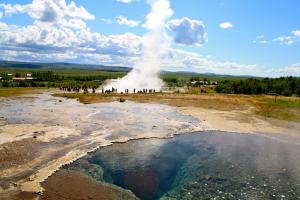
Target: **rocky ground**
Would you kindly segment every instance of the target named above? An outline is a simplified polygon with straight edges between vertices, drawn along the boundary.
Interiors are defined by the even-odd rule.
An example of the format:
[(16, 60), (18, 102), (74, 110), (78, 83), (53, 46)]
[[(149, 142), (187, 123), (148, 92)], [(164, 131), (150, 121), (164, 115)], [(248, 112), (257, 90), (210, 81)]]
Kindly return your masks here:
[(204, 129), (200, 121), (193, 117), (182, 114), (176, 108), (165, 105), (127, 102), (123, 103), (117, 102), (87, 105), (82, 104), (75, 100), (54, 97), (47, 93), (18, 97), (0, 98), (0, 159), (0, 199), (11, 199), (13, 196), (17, 198), (19, 194), (17, 191), (22, 191), (22, 195), (27, 196), (31, 199), (31, 193), (39, 193), (45, 189), (39, 184), (49, 177), (63, 165), (73, 162), (87, 153), (100, 147), (109, 145), (115, 142), (124, 142), (131, 139), (150, 138), (154, 137), (159, 138), (171, 137), (175, 134), (185, 133)]

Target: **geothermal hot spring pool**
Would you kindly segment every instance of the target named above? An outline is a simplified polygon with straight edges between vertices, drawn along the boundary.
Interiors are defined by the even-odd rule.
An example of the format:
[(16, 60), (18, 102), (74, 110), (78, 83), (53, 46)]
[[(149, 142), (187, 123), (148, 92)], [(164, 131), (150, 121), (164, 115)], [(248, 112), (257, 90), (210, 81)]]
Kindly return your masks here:
[[(57, 149), (50, 157), (44, 156), (40, 153), (32, 155), (39, 158), (37, 163), (33, 167), (40, 169), (53, 159), (72, 151), (86, 152), (104, 144), (113, 144), (91, 152), (72, 163), (64, 166), (57, 174), (59, 181), (59, 187), (68, 184), (72, 187), (72, 182), (66, 183), (64, 176), (60, 177), (59, 173), (65, 171), (82, 175), (89, 180), (104, 182), (108, 185), (112, 184), (131, 191), (141, 200), (172, 199), (184, 200), (203, 199), (300, 199), (300, 152), (299, 137), (284, 134), (280, 136), (272, 134), (244, 134), (214, 131), (204, 131), (200, 121), (191, 116), (182, 114), (177, 108), (165, 105), (129, 102), (121, 103), (82, 104), (75, 100), (55, 97), (48, 94), (42, 94), (29, 97), (4, 99), (0, 100), (2, 131), (8, 130), (1, 139), (12, 140), (16, 144), (24, 138), (36, 142), (27, 146), (33, 152), (50, 152)], [(0, 183), (19, 181), (18, 177), (0, 178)], [(33, 137), (33, 131), (38, 134), (37, 139), (41, 138), (39, 143)], [(21, 174), (32, 173), (27, 166)], [(80, 185), (81, 190), (93, 186), (84, 183), (84, 188)], [(7, 137), (13, 134), (9, 130), (16, 132), (16, 137)], [(51, 191), (50, 187), (45, 187), (45, 191)], [(31, 162), (29, 153), (29, 157), (26, 161)], [(174, 138), (168, 138), (177, 134)]]
[(100, 149), (65, 167), (65, 169), (79, 171), (96, 180), (111, 183), (132, 191), (139, 198), (143, 200), (166, 199), (261, 199), (300, 199), (300, 149), (298, 145), (290, 144), (258, 135), (218, 132), (197, 132), (189, 134), (177, 136), (171, 139), (149, 139), (135, 140), (124, 143), (119, 143)]

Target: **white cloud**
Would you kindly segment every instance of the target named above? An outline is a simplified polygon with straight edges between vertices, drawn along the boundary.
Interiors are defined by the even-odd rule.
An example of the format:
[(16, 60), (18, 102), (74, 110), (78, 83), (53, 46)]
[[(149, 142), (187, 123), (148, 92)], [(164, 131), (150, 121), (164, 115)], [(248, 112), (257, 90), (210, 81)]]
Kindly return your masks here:
[(280, 36), (282, 37), (275, 38), (274, 41), (277, 42), (278, 42), (282, 45), (290, 45), (294, 44), (295, 40), (295, 38), (291, 36)]
[[(100, 56), (107, 56), (111, 57), (111, 60), (118, 60), (121, 58), (135, 57), (139, 55), (141, 50), (141, 38), (130, 33), (126, 33), (122, 35), (112, 35), (106, 36), (96, 33), (91, 32), (87, 29), (77, 30), (71, 29), (66, 27), (56, 28), (49, 26), (31, 25), (31, 26), (6, 29), (5, 31), (0, 30), (0, 51), (3, 55), (1, 57), (6, 59), (10, 56), (17, 60), (21, 58), (25, 55), (28, 60), (49, 61), (64, 59), (65, 60), (72, 60), (74, 59), (79, 62), (86, 60), (87, 56), (90, 58), (94, 56), (96, 58)], [(10, 55), (5, 55), (8, 51)], [(101, 60), (96, 61), (101, 63)]]
[(240, 63), (232, 61), (217, 61), (213, 59), (209, 56), (205, 56), (197, 53), (191, 52), (175, 49), (170, 49), (169, 55), (164, 59), (164, 67), (168, 69), (173, 69), (178, 70), (178, 68), (183, 68), (180, 70), (190, 70), (201, 73), (214, 73), (219, 74), (242, 75), (264, 76), (269, 77), (292, 76), (300, 76), (300, 63), (294, 64), (289, 66), (281, 67), (270, 69), (270, 67), (262, 66), (255, 64), (248, 64)]
[(263, 35), (260, 35), (256, 36), (256, 39), (264, 39), (266, 37)]
[(253, 42), (253, 43), (266, 44), (270, 42), (264, 38), (266, 37), (263, 35), (258, 35), (257, 37), (256, 35), (256, 38)]
[(229, 22), (226, 22), (219, 24), (219, 27), (223, 29), (229, 29), (233, 28), (233, 24)]
[(117, 0), (117, 2), (126, 3), (127, 4), (132, 2), (134, 0)]
[(4, 8), (5, 15), (12, 15), (18, 13), (26, 13), (34, 19), (41, 22), (59, 23), (61, 19), (72, 18), (87, 20), (93, 20), (95, 19), (94, 15), (90, 14), (83, 6), (78, 7), (72, 0), (70, 4), (67, 4), (65, 0), (33, 0), (32, 3), (23, 5), (17, 4), (13, 5), (9, 4), (0, 4), (0, 8)]
[(121, 16), (117, 16), (119, 17), (116, 17), (118, 24), (122, 25), (126, 25), (131, 27), (135, 27), (139, 25), (140, 23), (140, 21), (137, 21), (126, 18), (128, 17)]
[(0, 31), (3, 30), (7, 30), (9, 27), (6, 23), (0, 22)]
[(263, 44), (267, 44), (269, 42), (266, 40), (260, 40), (262, 41), (258, 41), (258, 43)]
[(3, 9), (6, 16), (10, 16), (11, 15), (22, 11), (22, 6), (19, 4), (12, 5), (10, 4), (0, 4), (0, 8), (2, 8)]
[(243, 64), (230, 61), (224, 61), (222, 62), (213, 60), (208, 56), (204, 56), (197, 53), (189, 52), (181, 50), (175, 49), (171, 49), (169, 54), (167, 58), (165, 58), (167, 65), (164, 66), (170, 68), (179, 67), (191, 70), (202, 73), (208, 73), (206, 72), (221, 74), (244, 75), (249, 75), (249, 74), (253, 75), (259, 73), (257, 65), (249, 64)]
[(287, 76), (300, 76), (300, 63), (295, 63), (297, 64), (293, 64), (289, 66), (278, 68), (274, 68), (270, 70), (267, 70), (267, 74), (269, 74), (274, 77)]
[(129, 56), (134, 57), (139, 54), (141, 47), (141, 38), (130, 33), (126, 33), (122, 35), (112, 35), (106, 36), (90, 31), (84, 20), (91, 20), (95, 17), (84, 9), (82, 6), (78, 7), (72, 1), (69, 5), (63, 0), (33, 0), (32, 3), (24, 5), (14, 5), (0, 4), (3, 9), (11, 15), (19, 12), (26, 13), (35, 20), (32, 25), (21, 27), (8, 25), (3, 23), (0, 24), (0, 57), (7, 59), (46, 61), (61, 60), (74, 60), (74, 62), (81, 62), (85, 61), (89, 58), (95, 57), (96, 58), (108, 56), (113, 60), (120, 60), (122, 56), (125, 58)]
[(295, 42), (299, 42), (300, 40), (300, 30), (295, 30), (291, 32), (291, 35), (287, 36), (281, 36), (274, 39), (275, 42), (277, 42), (282, 45), (291, 45), (295, 43)]
[(106, 24), (113, 24), (113, 20), (105, 18), (101, 18), (100, 20)]
[(193, 46), (201, 46), (206, 43), (207, 43), (208, 39), (207, 33), (204, 26), (203, 22), (196, 20), (192, 20), (188, 18), (184, 18), (171, 20), (167, 23), (168, 28), (174, 32), (176, 33), (176, 35), (174, 39), (175, 43)]
[(300, 30), (295, 30), (293, 32), (292, 30), (292, 34), (296, 37), (299, 37), (300, 39)]

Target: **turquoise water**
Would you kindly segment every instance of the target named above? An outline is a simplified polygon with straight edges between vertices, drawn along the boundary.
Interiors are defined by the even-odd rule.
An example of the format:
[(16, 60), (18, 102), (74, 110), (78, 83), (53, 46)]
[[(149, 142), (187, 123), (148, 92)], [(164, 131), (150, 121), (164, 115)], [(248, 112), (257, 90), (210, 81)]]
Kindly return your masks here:
[(78, 170), (99, 181), (109, 182), (132, 191), (142, 200), (163, 199), (243, 199), (300, 199), (300, 147), (295, 144), (281, 142), (276, 140), (257, 135), (217, 132), (200, 132), (180, 136), (170, 139), (154, 139), (136, 140), (121, 144), (115, 144), (92, 153), (66, 167), (70, 170)]

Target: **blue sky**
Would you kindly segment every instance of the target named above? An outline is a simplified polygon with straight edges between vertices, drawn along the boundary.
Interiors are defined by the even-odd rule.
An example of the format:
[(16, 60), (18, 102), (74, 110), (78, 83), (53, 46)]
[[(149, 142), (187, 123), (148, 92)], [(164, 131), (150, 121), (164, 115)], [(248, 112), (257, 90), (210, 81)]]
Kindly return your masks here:
[[(168, 55), (165, 59), (169, 61), (162, 65), (164, 69), (179, 71), (187, 70), (201, 72), (223, 73), (237, 75), (245, 74), (265, 76), (300, 75), (300, 0), (185, 0), (170, 0), (173, 15), (166, 23), (166, 30), (172, 41)], [(12, 0), (0, 0), (0, 59), (5, 60), (37, 61), (50, 62), (72, 62), (96, 64), (131, 66), (138, 60), (141, 52), (141, 38), (146, 31), (143, 25), (145, 17), (151, 9), (146, 0), (134, 0), (126, 2), (115, 0), (77, 0), (73, 2), (66, 0), (24, 0), (20, 1)]]

